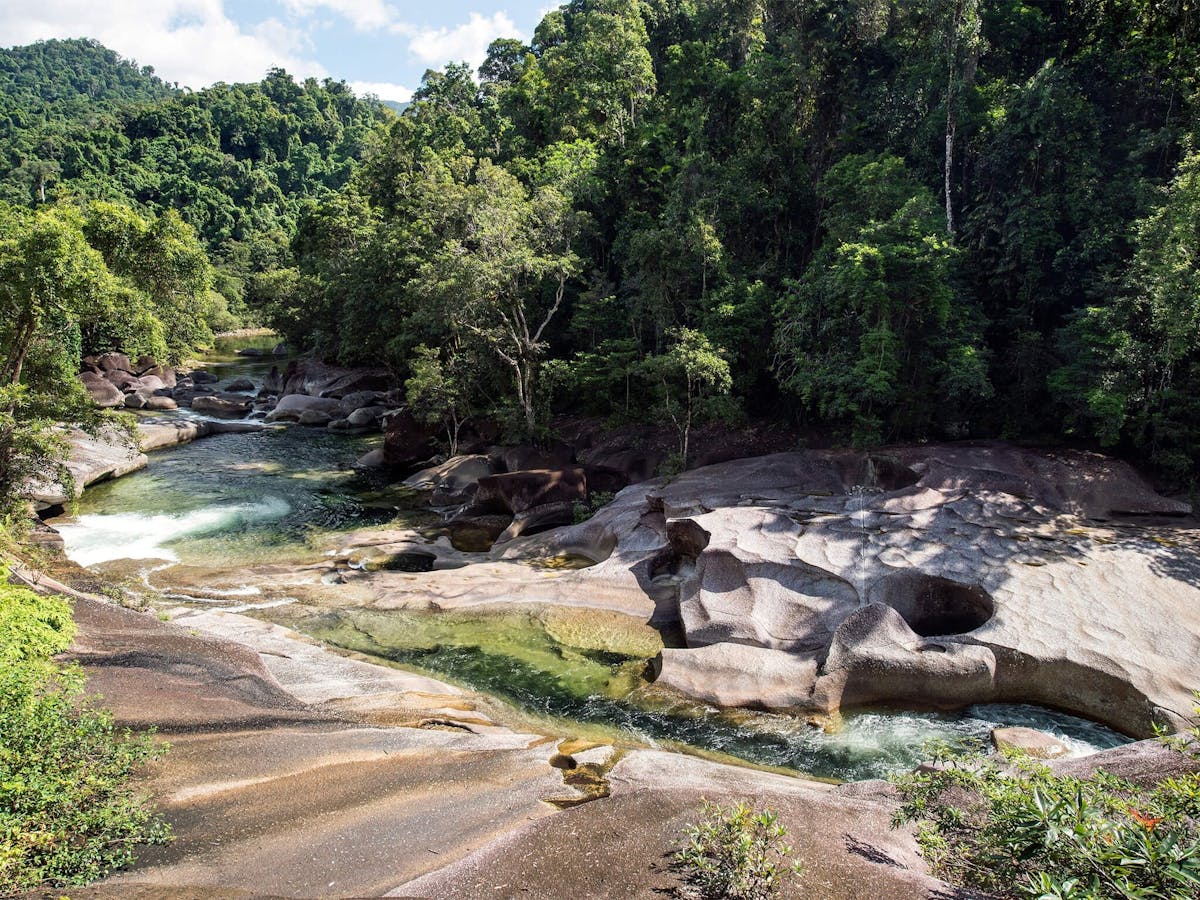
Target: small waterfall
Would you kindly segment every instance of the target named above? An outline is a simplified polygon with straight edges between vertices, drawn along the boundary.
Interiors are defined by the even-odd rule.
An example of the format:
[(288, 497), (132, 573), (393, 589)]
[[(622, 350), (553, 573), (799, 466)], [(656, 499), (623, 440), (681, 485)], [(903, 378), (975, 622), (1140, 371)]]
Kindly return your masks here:
[[(866, 526), (867, 513), (866, 508), (866, 489), (863, 485), (859, 484), (854, 487), (852, 492), (857, 500), (857, 508), (851, 514), (851, 518), (857, 521), (859, 526), (859, 547), (857, 571), (858, 577), (858, 590), (860, 603), (866, 605), (866, 562), (869, 539)], [(868, 460), (868, 472), (870, 476), (874, 475), (873, 464)]]

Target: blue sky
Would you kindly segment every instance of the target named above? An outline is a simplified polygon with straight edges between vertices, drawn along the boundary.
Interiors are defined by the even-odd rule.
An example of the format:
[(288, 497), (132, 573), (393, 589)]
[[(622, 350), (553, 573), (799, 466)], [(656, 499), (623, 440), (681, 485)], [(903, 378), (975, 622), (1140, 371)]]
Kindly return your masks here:
[(490, 41), (499, 36), (528, 38), (545, 11), (558, 5), (551, 0), (512, 0), (494, 4), (459, 0), (195, 0), (0, 0), (0, 46), (12, 46), (49, 38), (92, 37), (142, 65), (152, 65), (165, 80), (196, 89), (218, 82), (258, 80), (271, 66), (282, 66), (298, 77), (312, 76), (345, 79), (361, 93), (371, 92), (386, 100), (406, 100), (426, 69), (464, 59), (478, 66)]

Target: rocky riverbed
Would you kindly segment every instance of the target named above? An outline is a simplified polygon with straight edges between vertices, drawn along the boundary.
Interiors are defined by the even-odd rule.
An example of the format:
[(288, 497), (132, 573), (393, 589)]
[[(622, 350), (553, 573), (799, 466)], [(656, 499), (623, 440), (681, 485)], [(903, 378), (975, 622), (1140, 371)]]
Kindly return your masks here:
[(653, 435), (578, 433), (550, 448), (488, 446), (485, 434), (459, 459), (423, 460), (431, 439), (356, 374), (303, 363), (281, 372), (266, 351), (233, 359), (210, 384), (246, 389), (241, 419), (169, 411), (139, 424), (144, 450), (175, 445), (139, 473), (112, 480), (148, 461), (79, 444), (99, 478), (72, 513), (53, 520), (73, 558), (152, 605), (171, 625), (82, 599), (80, 658), (124, 723), (161, 726), (178, 746), (150, 782), (182, 837), (110, 889), (238, 884), (276, 895), (506, 896), (507, 886), (536, 884), (557, 842), (583, 843), (560, 868), (579, 896), (638, 896), (673, 883), (663, 858), (700, 797), (759, 796), (779, 807), (829, 873), (827, 896), (928, 896), (932, 886), (907, 834), (883, 831), (895, 799), (871, 780), (842, 788), (728, 764), (739, 760), (842, 779), (867, 779), (915, 765), (924, 738), (986, 737), (997, 726), (1016, 726), (1001, 741), (1032, 742), (1053, 755), (1080, 756), (1185, 721), (1200, 674), (1200, 534), (1187, 506), (1158, 495), (1129, 467), (1098, 455), (979, 444), (779, 452), (717, 462), (671, 477), (655, 477)]

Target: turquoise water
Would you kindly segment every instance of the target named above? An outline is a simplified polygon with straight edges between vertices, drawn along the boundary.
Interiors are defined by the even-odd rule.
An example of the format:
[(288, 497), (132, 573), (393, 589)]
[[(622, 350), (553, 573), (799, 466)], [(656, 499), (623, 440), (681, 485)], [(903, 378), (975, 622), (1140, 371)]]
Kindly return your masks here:
[[(878, 777), (910, 768), (921, 760), (921, 745), (929, 739), (984, 739), (998, 725), (1024, 725), (1057, 734), (1079, 753), (1118, 745), (1128, 740), (1107, 728), (1060, 712), (1024, 705), (981, 705), (956, 713), (875, 710), (846, 713), (840, 727), (828, 734), (793, 716), (713, 709), (657, 689), (644, 678), (654, 646), (625, 654), (576, 646), (536, 614), (407, 613), (354, 609), (315, 612), (304, 607), (281, 605), (253, 613), (301, 630), (327, 642), (442, 676), (495, 696), (534, 717), (609, 729), (633, 742), (687, 747), (838, 779)], [(256, 563), (316, 560), (331, 536), (391, 520), (397, 512), (377, 495), (378, 486), (352, 470), (354, 460), (378, 444), (380, 436), (353, 437), (297, 426), (244, 434), (217, 435), (152, 457), (146, 470), (88, 490), (75, 516), (56, 521), (72, 558), (89, 567), (124, 558), (146, 560), (146, 568), (159, 568), (163, 561), (218, 568), (228, 572)], [(238, 358), (227, 344), (215, 370), (223, 380), (246, 376), (259, 383), (275, 360)], [(235, 588), (227, 606), (241, 609)], [(274, 346), (274, 338), (259, 339), (258, 346)], [(155, 578), (169, 585), (169, 570)]]

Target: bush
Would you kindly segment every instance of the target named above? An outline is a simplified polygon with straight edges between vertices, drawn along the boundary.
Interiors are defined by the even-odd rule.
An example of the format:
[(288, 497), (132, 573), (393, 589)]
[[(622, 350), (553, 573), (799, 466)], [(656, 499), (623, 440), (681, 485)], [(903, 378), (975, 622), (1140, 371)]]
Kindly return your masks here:
[(580, 524), (588, 520), (601, 508), (614, 500), (615, 494), (611, 492), (596, 492), (589, 495), (588, 502), (576, 501), (572, 506), (572, 518), (573, 524)]
[(745, 803), (736, 803), (728, 807), (704, 801), (701, 810), (703, 817), (698, 823), (689, 824), (684, 831), (684, 845), (674, 855), (674, 862), (702, 898), (737, 900), (760, 900), (778, 895), (783, 876), (789, 872), (799, 875), (803, 870), (798, 861), (788, 860), (794, 851), (785, 841), (787, 829), (779, 820), (777, 813), (769, 808), (757, 810)]
[(937, 772), (908, 774), (894, 779), (905, 801), (893, 824), (916, 821), (920, 846), (936, 875), (955, 884), (982, 889), (999, 897), (1043, 900), (1166, 899), (1179, 900), (1200, 896), (1200, 773), (1172, 777), (1149, 789), (1101, 772), (1084, 780), (1057, 774), (1044, 765), (1016, 754), (1005, 767), (978, 753), (956, 753), (943, 750), (936, 755), (945, 768)]
[(135, 737), (114, 727), (111, 715), (84, 697), (82, 671), (76, 666), (57, 666), (50, 657), (68, 646), (74, 630), (69, 605), (60, 598), (46, 598), (7, 583), (7, 572), (0, 567), (0, 897), (41, 885), (78, 884), (93, 880), (131, 862), (136, 844), (168, 840), (168, 831), (127, 785), (135, 767), (162, 754), (166, 746), (155, 745), (149, 736)]

